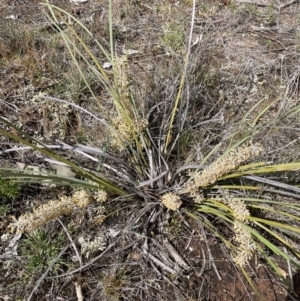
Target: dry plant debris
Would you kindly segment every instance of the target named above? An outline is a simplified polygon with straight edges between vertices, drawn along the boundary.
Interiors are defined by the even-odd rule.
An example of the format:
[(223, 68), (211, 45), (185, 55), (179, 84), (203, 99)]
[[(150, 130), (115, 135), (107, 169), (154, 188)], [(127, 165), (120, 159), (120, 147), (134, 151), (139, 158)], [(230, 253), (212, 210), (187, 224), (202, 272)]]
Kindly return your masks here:
[(94, 253), (96, 252), (105, 250), (107, 244), (105, 235), (102, 232), (102, 235), (97, 235), (93, 237), (90, 235), (82, 235), (78, 237), (78, 241), (81, 247), (81, 254), (88, 258)]
[[(120, 107), (112, 109), (112, 101), (95, 78), (86, 71), (88, 80), (120, 136), (106, 130), (89, 116), (77, 112), (73, 107), (41, 102), (39, 96), (52, 95), (74, 102), (94, 113), (100, 119), (103, 115), (92, 101), (90, 92), (68, 56), (67, 51), (56, 31), (43, 17), (37, 1), (28, 2), (3, 0), (1, 4), (0, 15), (4, 21), (0, 25), (0, 95), (1, 99), (0, 114), (9, 118), (26, 132), (44, 141), (57, 144), (58, 139), (73, 145), (75, 141), (104, 149), (114, 146), (113, 152), (122, 150), (122, 155), (137, 142), (134, 137), (147, 130), (149, 125), (156, 129), (153, 135), (155, 142), (160, 142), (161, 129), (165, 127), (169, 117), (168, 109), (176, 93), (185, 47), (185, 37), (191, 9), (191, 1), (152, 1), (148, 3), (128, 0), (126, 8), (121, 0), (114, 1), (116, 69), (116, 84), (119, 88)], [(165, 208), (156, 209), (147, 204), (152, 212), (145, 218), (135, 202), (132, 212), (130, 200), (111, 201), (102, 190), (92, 196), (83, 190), (36, 208), (32, 214), (23, 214), (23, 200), (12, 201), (11, 212), (21, 217), (13, 226), (19, 223), (19, 232), (30, 231), (64, 214), (67, 221), (73, 211), (85, 208), (92, 202), (105, 202), (114, 216), (102, 223), (106, 216), (105, 209), (101, 204), (95, 208), (96, 216), (90, 220), (85, 230), (95, 226), (110, 227), (110, 232), (119, 234), (111, 235), (109, 243), (99, 234), (77, 236), (76, 243), (80, 245), (82, 252), (94, 264), (80, 271), (84, 277), (82, 287), (84, 298), (107, 300), (140, 300), (141, 295), (146, 300), (196, 300), (200, 296), (207, 300), (258, 300), (222, 254), (227, 251), (220, 248), (213, 235), (208, 235), (207, 242), (194, 230), (198, 227), (188, 218), (178, 217), (186, 208), (186, 199), (192, 197), (191, 206), (204, 206), (212, 186), (221, 178), (264, 152), (271, 162), (299, 160), (298, 122), (297, 117), (289, 123), (267, 128), (255, 141), (254, 145), (243, 146), (217, 160), (203, 170), (195, 173), (191, 181), (184, 186), (185, 192), (182, 196), (175, 193), (155, 194), (155, 189), (169, 191), (171, 183), (161, 178), (157, 181), (152, 180), (164, 173), (154, 150), (151, 163), (155, 168), (145, 171), (154, 187), (145, 186), (141, 193), (142, 199), (159, 201)], [(299, 20), (296, 1), (280, 1), (272, 5), (254, 1), (203, 1), (197, 5), (194, 35), (198, 37), (192, 47), (193, 54), (187, 81), (189, 88), (183, 91), (189, 98), (192, 110), (187, 119), (193, 129), (199, 123), (204, 124), (189, 133), (178, 144), (179, 149), (194, 140), (195, 154), (187, 154), (191, 162), (199, 162), (217, 143), (241, 138), (233, 132), (239, 128), (247, 130), (256, 122), (276, 119), (280, 113), (299, 104), (298, 35)], [(213, 194), (214, 200), (223, 204), (234, 218), (232, 242), (238, 248), (231, 253), (235, 263), (245, 267), (250, 263), (253, 278), (266, 300), (284, 301), (288, 298), (274, 279), (270, 280), (266, 265), (252, 266), (250, 260), (255, 250), (255, 243), (244, 225), (248, 225), (249, 209), (246, 202), (235, 199), (235, 195), (223, 193), (217, 197)], [(75, 4), (63, 0), (54, 2), (81, 20), (105, 46), (109, 38), (107, 33), (108, 7), (103, 1), (79, 1)], [(171, 276), (159, 265), (174, 266), (163, 252), (157, 253), (154, 240), (160, 241), (166, 235), (173, 245), (179, 266), (182, 257), (190, 269), (181, 264), (189, 272), (187, 277), (181, 271)], [(22, 161), (27, 165), (44, 164), (41, 157), (32, 151), (10, 153), (1, 159), (1, 165)], [(76, 297), (67, 286), (57, 289), (55, 282), (50, 285), (47, 279), (36, 296), (59, 299)], [(115, 169), (111, 161), (101, 158), (92, 162), (79, 158), (81, 166), (99, 171), (108, 166), (104, 173), (109, 177), (113, 168), (125, 175), (127, 166), (122, 162)], [(138, 257), (138, 262), (133, 262), (125, 251), (131, 248), (152, 256)], [(149, 243), (147, 252), (136, 239), (141, 228)], [(113, 252), (103, 259), (92, 256), (109, 245)], [(128, 89), (136, 93), (138, 108), (132, 112)], [(84, 36), (102, 64), (107, 61), (96, 49), (92, 40)], [(210, 270), (212, 257), (222, 277), (221, 283)], [(273, 103), (276, 98), (282, 99), (257, 119), (262, 107)], [(142, 108), (153, 112), (143, 119), (135, 113)], [(14, 292), (21, 300), (28, 291), (28, 286)], [(2, 281), (8, 287), (16, 280), (11, 275)], [(117, 110), (125, 112), (134, 122), (130, 125)], [(272, 219), (274, 215), (271, 205), (265, 207)], [(219, 220), (211, 218), (211, 222), (223, 228)], [(120, 229), (129, 224), (128, 230), (124, 235)], [(137, 79), (142, 79), (142, 86), (136, 87)], [(137, 49), (129, 60), (130, 49)], [(143, 151), (147, 152), (149, 145), (145, 142)], [(174, 128), (175, 137), (181, 121)], [(178, 180), (175, 185), (184, 185), (184, 181)], [(142, 273), (136, 268), (137, 264), (142, 267)], [(180, 108), (183, 121), (185, 112)], [(6, 138), (1, 137), (1, 142), (8, 142)], [(179, 161), (187, 159), (179, 155)], [(187, 227), (177, 226), (182, 222)], [(286, 263), (280, 262), (284, 270)], [(65, 21), (64, 32), (68, 31)], [(68, 153), (66, 157), (76, 158)], [(71, 272), (78, 268), (71, 266)], [(11, 297), (3, 293), (5, 299)]]

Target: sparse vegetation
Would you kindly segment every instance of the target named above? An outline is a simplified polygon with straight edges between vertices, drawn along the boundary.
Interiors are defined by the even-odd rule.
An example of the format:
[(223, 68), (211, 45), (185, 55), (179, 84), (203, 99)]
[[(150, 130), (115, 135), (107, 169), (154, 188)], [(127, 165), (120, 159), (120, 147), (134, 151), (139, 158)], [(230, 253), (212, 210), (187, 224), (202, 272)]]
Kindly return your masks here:
[[(26, 275), (22, 275), (24, 281), (26, 281), (34, 275), (39, 275), (44, 272), (55, 259), (56, 259), (62, 248), (65, 244), (66, 238), (64, 235), (54, 233), (50, 233), (44, 229), (40, 229), (42, 230), (35, 231), (28, 235), (23, 239), (19, 247), (20, 251), (20, 255), (23, 260), (23, 268)], [(63, 271), (67, 265), (67, 264), (63, 259), (59, 259), (53, 266), (50, 272), (50, 275), (57, 275)]]
[(166, 24), (164, 31), (165, 29), (165, 31), (163, 35), (163, 44), (172, 51), (176, 52), (177, 51), (183, 50), (186, 44), (185, 38), (186, 36), (184, 32), (183, 31), (184, 26), (177, 21), (177, 23), (175, 22)]
[(0, 216), (2, 216), (6, 215), (7, 212), (9, 212), (9, 206), (7, 205), (0, 205)]
[[(10, 72), (26, 72), (30, 84), (23, 89), (19, 78), (14, 82), (15, 96), (1, 83), (0, 94), (3, 99), (19, 99), (11, 104), (6, 103), (0, 116), (3, 151), (1, 160), (10, 159), (0, 170), (0, 193), (6, 197), (0, 209), (4, 232), (11, 230), (21, 242), (13, 241), (13, 253), (7, 252), (7, 237), (2, 238), (3, 268), (7, 276), (3, 282), (3, 295), (10, 297), (17, 283), (22, 283), (16, 295), (29, 300), (52, 294), (54, 299), (65, 294), (71, 298), (94, 300), (190, 300), (194, 299), (213, 300), (220, 279), (225, 279), (227, 274), (217, 260), (225, 262), (230, 275), (236, 279), (235, 292), (228, 288), (228, 297), (249, 300), (286, 300), (287, 295), (281, 295), (276, 290), (295, 295), (298, 290), (290, 276), (300, 268), (299, 236), (300, 232), (298, 126), (300, 107), (298, 91), (298, 70), (284, 57), (270, 59), (266, 53), (279, 51), (274, 44), (282, 46), (286, 37), (268, 37), (257, 23), (264, 20), (269, 27), (280, 18), (276, 7), (240, 6), (227, 3), (223, 5), (185, 1), (175, 4), (154, 1), (154, 7), (140, 1), (107, 1), (100, 10), (94, 1), (87, 4), (84, 16), (61, 4), (57, 6), (48, 0), (38, 6), (44, 17), (44, 26), (38, 30), (29, 27), (22, 30), (12, 22), (1, 28), (9, 42), (0, 41), (0, 63)], [(69, 284), (71, 277), (83, 278), (85, 285), (76, 280), (76, 287), (56, 289), (62, 279)], [(260, 285), (261, 275), (277, 285), (273, 294)], [(252, 25), (251, 29), (235, 29), (246, 22)], [(204, 281), (213, 292), (202, 290)], [(148, 16), (158, 23), (149, 26)], [(8, 203), (11, 197), (18, 198), (18, 202)], [(247, 59), (259, 53), (259, 59)], [(97, 30), (96, 22), (104, 25)], [(16, 269), (20, 277), (11, 274)], [(27, 282), (20, 281), (25, 274)], [(142, 266), (137, 274), (136, 265)], [(260, 265), (266, 270), (261, 274)]]
[(16, 197), (19, 193), (18, 185), (16, 183), (6, 180), (5, 180), (0, 177), (0, 197), (8, 197), (13, 198), (11, 197)]

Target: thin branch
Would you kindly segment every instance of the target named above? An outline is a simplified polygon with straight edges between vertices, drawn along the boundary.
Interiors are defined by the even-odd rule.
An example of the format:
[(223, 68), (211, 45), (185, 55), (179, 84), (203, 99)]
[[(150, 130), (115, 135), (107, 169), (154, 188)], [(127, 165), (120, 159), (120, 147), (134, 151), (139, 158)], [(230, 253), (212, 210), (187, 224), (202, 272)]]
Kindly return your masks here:
[(75, 286), (77, 298), (78, 301), (82, 301), (84, 300), (83, 296), (82, 291), (81, 281), (79, 280), (78, 279), (75, 283)]
[(176, 274), (176, 271), (168, 266), (158, 259), (151, 254), (148, 249), (147, 238), (146, 239), (142, 247), (142, 251), (146, 258), (150, 259), (150, 260), (159, 266), (163, 269), (172, 274)]
[(178, 253), (175, 248), (171, 245), (167, 238), (165, 238), (164, 240), (163, 238), (163, 243), (166, 248), (169, 252), (170, 254), (175, 260), (177, 264), (187, 270), (190, 270), (190, 267), (188, 265)]
[(74, 250), (77, 258), (80, 264), (81, 267), (83, 263), (82, 264), (82, 259), (80, 255), (72, 238), (69, 233), (69, 232), (65, 226), (59, 218), (58, 221), (61, 225), (63, 229), (68, 237), (68, 239), (69, 239)]
[(299, 0), (289, 0), (291, 1), (282, 4), (278, 6), (277, 7), (278, 11), (282, 11), (281, 10), (290, 6), (294, 4), (299, 2)]
[(207, 240), (206, 234), (204, 229), (202, 225), (200, 225), (204, 239), (206, 243), (207, 248), (209, 257), (209, 261), (210, 261), (214, 269), (219, 281), (223, 280), (222, 279), (222, 278), (219, 273), (215, 264), (214, 259), (211, 253), (211, 251), (208, 245)]
[[(237, 0), (238, 3), (245, 4), (250, 4), (260, 6), (268, 6), (272, 5), (271, 3), (259, 0)], [(299, 2), (299, 0), (291, 0), (287, 2), (280, 5), (274, 7), (280, 12), (283, 9), (288, 7), (294, 4)]]
[(180, 83), (177, 95), (174, 106), (172, 112), (169, 124), (169, 129), (168, 129), (165, 141), (164, 149), (164, 153), (166, 153), (168, 149), (168, 146), (170, 142), (171, 138), (171, 133), (176, 113), (177, 115), (178, 106), (181, 96), (185, 81), (189, 59), (190, 54), (192, 45), (192, 37), (194, 30), (195, 19), (196, 11), (196, 0), (193, 0), (192, 14), (191, 21), (191, 25), (189, 35), (188, 47), (187, 50), (184, 65), (184, 69), (182, 74)]
[(237, 0), (238, 3), (245, 4), (250, 4), (260, 6), (267, 6), (272, 5), (268, 2), (263, 1), (251, 0)]

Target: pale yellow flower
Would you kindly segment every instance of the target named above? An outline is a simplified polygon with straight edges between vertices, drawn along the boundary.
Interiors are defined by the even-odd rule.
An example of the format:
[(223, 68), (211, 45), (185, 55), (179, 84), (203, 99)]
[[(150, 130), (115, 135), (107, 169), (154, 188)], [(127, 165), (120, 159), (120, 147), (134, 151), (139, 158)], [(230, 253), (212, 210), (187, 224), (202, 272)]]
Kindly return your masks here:
[(167, 193), (161, 197), (162, 204), (167, 208), (174, 211), (179, 209), (182, 204), (181, 198), (177, 195), (172, 193)]
[(187, 192), (194, 196), (196, 195), (199, 188), (205, 187), (215, 183), (218, 179), (232, 171), (236, 169), (244, 163), (249, 160), (257, 156), (261, 153), (263, 149), (258, 145), (249, 145), (240, 147), (232, 151), (224, 157), (218, 159), (210, 165), (206, 167), (203, 171), (196, 174), (193, 180), (189, 182), (186, 186)]
[[(85, 208), (94, 201), (103, 202), (106, 200), (107, 196), (106, 192), (99, 190), (94, 196), (90, 195), (84, 190), (74, 191), (74, 194), (70, 197), (63, 196), (58, 200), (53, 200), (34, 209), (33, 208), (33, 213), (26, 213), (20, 216), (18, 220), (10, 225), (9, 227), (13, 229), (17, 228), (17, 233), (30, 232), (44, 225), (48, 222), (57, 218), (63, 215), (68, 215), (72, 213), (75, 208)], [(100, 223), (100, 219), (103, 221), (105, 217), (104, 215), (99, 216), (98, 220), (97, 218), (97, 223)]]

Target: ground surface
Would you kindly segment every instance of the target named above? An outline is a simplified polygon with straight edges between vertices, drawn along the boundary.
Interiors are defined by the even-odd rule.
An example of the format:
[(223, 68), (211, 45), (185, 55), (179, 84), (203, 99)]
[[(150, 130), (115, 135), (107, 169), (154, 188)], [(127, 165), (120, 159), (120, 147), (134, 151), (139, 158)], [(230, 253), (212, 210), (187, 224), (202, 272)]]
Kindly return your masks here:
[[(58, 222), (50, 223), (46, 240), (58, 242), (61, 235), (64, 239), (62, 243), (55, 246), (55, 251), (44, 252), (32, 265), (38, 265), (42, 258), (50, 257), (50, 262), (41, 264), (38, 271), (28, 265), (28, 258), (34, 257), (30, 245), (21, 248), (22, 242), (31, 237), (23, 235), (18, 242), (14, 262), (1, 256), (0, 300), (26, 300), (56, 253), (65, 247), (56, 271), (42, 280), (31, 300), (79, 300), (75, 286), (80, 285), (85, 300), (260, 300), (240, 273), (228, 259), (228, 252), (213, 235), (206, 235), (196, 227), (192, 219), (178, 213), (170, 214), (158, 222), (146, 222), (143, 217), (139, 221), (132, 212), (142, 212), (143, 205), (127, 203), (122, 214), (108, 219), (100, 226), (92, 227), (89, 222), (93, 212), (93, 208), (87, 213), (77, 212), (61, 221), (67, 228), (66, 232)], [(240, 126), (242, 117), (261, 100), (261, 105), (252, 110), (254, 115), (261, 107), (281, 98), (264, 118), (276, 118), (281, 111), (295, 105), (299, 100), (299, 83), (300, 77), (299, 60), (300, 16), (298, 3), (280, 7), (288, 2), (268, 0), (261, 4), (230, 1), (202, 1), (197, 4), (193, 46), (194, 60), (202, 59), (203, 66), (195, 65), (200, 70), (190, 70), (195, 75), (205, 73), (207, 93), (206, 98), (201, 104), (208, 119), (218, 119), (223, 128), (218, 135), (223, 136), (232, 128)], [(72, 101), (93, 112), (91, 97), (72, 62), (62, 40), (49, 24), (40, 1), (4, 1), (0, 2), (0, 114), (22, 128), (26, 132), (48, 143), (56, 144), (63, 142), (70, 144), (83, 143), (102, 148), (105, 143), (101, 129), (89, 116), (61, 103), (42, 102), (37, 95), (47, 95)], [(184, 56), (186, 31), (188, 31), (191, 12), (191, 1), (139, 1), (114, 1), (116, 52), (121, 56), (124, 47), (138, 52), (129, 59), (132, 63), (133, 82), (142, 79), (147, 82), (149, 75), (159, 78), (163, 86), (167, 86), (168, 75), (176, 76), (177, 71), (172, 68)], [(91, 0), (78, 4), (63, 0), (54, 2), (89, 26), (98, 40), (107, 45), (108, 37), (108, 7), (106, 1)], [(22, 188), (22, 196), (9, 201), (9, 211), (1, 219), (0, 227), (1, 235), (7, 232), (7, 223), (31, 207), (55, 198), (66, 191), (54, 191), (46, 186), (30, 185)], [(260, 294), (268, 301), (294, 300), (286, 293), (286, 287), (278, 278), (273, 277), (267, 264), (254, 257), (248, 268)], [(298, 123), (289, 125), (297, 130), (287, 132), (283, 129), (260, 138), (273, 159), (299, 159)], [(104, 253), (93, 253), (87, 258), (82, 255), (82, 262), (72, 261), (75, 254), (66, 234), (69, 230), (75, 241), (80, 235), (87, 234), (93, 237), (101, 232), (105, 236), (107, 249)], [(43, 167), (49, 167), (34, 151), (28, 151), (25, 157), (23, 152), (9, 152), (1, 155), (1, 166), (15, 166), (17, 162)], [(166, 247), (166, 241), (173, 246), (187, 264), (188, 268), (181, 267)], [(91, 84), (102, 102), (107, 97), (99, 84), (91, 77)], [(146, 249), (155, 257), (162, 260), (168, 268), (161, 266), (142, 253)], [(280, 262), (286, 283), (291, 283), (286, 262)], [(120, 232), (124, 225), (131, 229), (115, 241), (114, 234)], [(1, 254), (7, 252), (9, 240), (1, 239)], [(80, 162), (88, 168), (97, 169), (96, 165), (80, 157)], [(299, 276), (295, 273), (293, 282), (295, 289), (299, 291)], [(109, 201), (106, 210), (112, 212), (116, 201)], [(159, 208), (154, 208), (152, 214), (161, 217)], [(8, 148), (6, 138), (2, 137), (3, 149)], [(173, 96), (174, 91), (166, 90), (165, 95)], [(99, 57), (101, 64), (105, 63), (105, 57)], [(50, 246), (46, 244), (44, 248), (50, 250)], [(149, 87), (154, 90), (158, 84)]]

